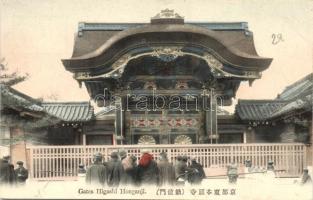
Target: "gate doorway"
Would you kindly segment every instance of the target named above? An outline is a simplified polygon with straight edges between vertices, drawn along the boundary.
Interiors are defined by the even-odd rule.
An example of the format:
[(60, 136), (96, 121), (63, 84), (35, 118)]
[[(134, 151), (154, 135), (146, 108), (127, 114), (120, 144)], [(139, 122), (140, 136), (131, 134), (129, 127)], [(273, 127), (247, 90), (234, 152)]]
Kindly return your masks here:
[(194, 112), (186, 111), (175, 111), (164, 110), (160, 111), (128, 111), (126, 114), (126, 132), (126, 138), (130, 138), (131, 144), (196, 144), (199, 140), (199, 136), (201, 129), (200, 125), (202, 120), (200, 112), (192, 111)]

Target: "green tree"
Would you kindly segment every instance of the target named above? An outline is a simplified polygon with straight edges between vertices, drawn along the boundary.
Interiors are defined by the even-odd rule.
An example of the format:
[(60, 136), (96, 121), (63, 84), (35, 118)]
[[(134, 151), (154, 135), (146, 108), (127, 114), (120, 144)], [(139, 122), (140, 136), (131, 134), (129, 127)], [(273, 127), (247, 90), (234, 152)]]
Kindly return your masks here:
[(24, 75), (19, 75), (17, 71), (13, 72), (9, 72), (8, 64), (6, 63), (5, 58), (1, 58), (0, 61), (0, 84), (3, 84), (10, 87), (26, 80), (29, 76), (27, 73)]

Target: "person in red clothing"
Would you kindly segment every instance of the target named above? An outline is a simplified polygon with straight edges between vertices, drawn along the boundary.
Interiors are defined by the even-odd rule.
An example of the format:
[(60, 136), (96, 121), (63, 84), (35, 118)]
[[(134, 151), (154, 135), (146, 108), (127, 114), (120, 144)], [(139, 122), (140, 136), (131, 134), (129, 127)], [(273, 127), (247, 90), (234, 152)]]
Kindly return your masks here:
[(157, 185), (158, 183), (159, 172), (158, 169), (157, 164), (154, 160), (152, 155), (150, 153), (146, 152), (144, 152), (139, 161), (139, 163), (137, 173), (137, 180), (140, 185), (146, 184), (151, 185)]

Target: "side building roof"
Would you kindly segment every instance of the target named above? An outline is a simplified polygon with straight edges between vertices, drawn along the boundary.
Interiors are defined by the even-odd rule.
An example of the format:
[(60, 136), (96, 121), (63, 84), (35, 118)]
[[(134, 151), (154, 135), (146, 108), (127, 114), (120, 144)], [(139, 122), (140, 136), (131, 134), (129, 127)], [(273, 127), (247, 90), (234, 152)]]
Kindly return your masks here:
[(239, 117), (239, 118), (243, 120), (254, 121), (262, 121), (270, 118), (273, 114), (274, 113), (288, 103), (284, 101), (266, 100), (239, 100), (237, 105), (236, 106), (236, 113)]
[(37, 100), (14, 89), (14, 88), (7, 86), (3, 84), (0, 84), (1, 102), (0, 106), (1, 110), (7, 107), (11, 108), (15, 110), (24, 110), (36, 112), (41, 112), (44, 110), (43, 109), (40, 105), (40, 101)]
[[(1, 99), (0, 106), (1, 110), (8, 108), (18, 111), (26, 111), (30, 114), (35, 112), (37, 117), (49, 116), (55, 119), (66, 122), (85, 122), (93, 119), (94, 115), (94, 109), (89, 102), (44, 102), (40, 101), (18, 91), (11, 87), (7, 86), (3, 84), (0, 84)], [(37, 115), (40, 113), (42, 115)]]
[(93, 108), (89, 102), (43, 102), (41, 105), (46, 112), (62, 120), (62, 121), (71, 122), (85, 122), (91, 120), (94, 116), (94, 110)]
[(278, 95), (276, 99), (279, 100), (279, 99), (284, 100), (295, 100), (309, 95), (312, 94), (313, 77), (313, 73), (311, 73), (307, 75), (294, 83), (286, 87), (283, 91), (283, 92)]
[(276, 99), (268, 100), (248, 100), (250, 99), (243, 100), (239, 100), (235, 110), (240, 119), (248, 121), (263, 121), (271, 119), (278, 118), (293, 112), (301, 110), (305, 112), (308, 111), (312, 111), (312, 104), (313, 96), (312, 98), (313, 90), (313, 74), (311, 73), (298, 81), (286, 87), (283, 92), (278, 95)]

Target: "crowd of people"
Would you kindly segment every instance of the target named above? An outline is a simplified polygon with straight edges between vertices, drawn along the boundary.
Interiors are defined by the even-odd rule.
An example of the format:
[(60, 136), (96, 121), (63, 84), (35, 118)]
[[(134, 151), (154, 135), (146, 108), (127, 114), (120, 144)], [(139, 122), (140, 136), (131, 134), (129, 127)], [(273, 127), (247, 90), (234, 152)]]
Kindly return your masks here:
[(174, 185), (178, 184), (182, 178), (182, 182), (187, 181), (191, 184), (200, 184), (205, 176), (203, 168), (196, 160), (195, 158), (190, 159), (192, 163), (188, 163), (188, 156), (177, 156), (175, 164), (170, 162), (165, 152), (160, 153), (158, 163), (153, 157), (153, 155), (148, 152), (144, 152), (140, 158), (138, 164), (136, 156), (128, 156), (125, 151), (120, 151), (119, 153), (115, 152), (111, 153), (109, 162), (103, 162), (102, 158), (103, 158), (102, 154), (98, 153), (94, 155), (94, 163), (87, 169), (86, 176), (86, 183), (91, 184), (99, 184), (114, 187), (121, 185), (133, 185), (137, 186), (144, 185)]
[[(164, 152), (160, 153), (158, 159), (156, 159), (148, 152), (144, 152), (137, 163), (137, 157), (132, 155), (127, 155), (126, 151), (123, 150), (119, 152), (111, 152), (110, 159), (106, 162), (103, 161), (103, 155), (100, 153), (96, 153), (92, 164), (91, 164), (86, 171), (83, 165), (79, 165), (79, 174), (84, 174), (86, 183), (89, 184), (97, 184), (114, 187), (121, 185), (132, 185), (136, 186), (145, 185), (156, 185), (160, 186), (165, 185), (177, 185), (184, 184), (187, 180), (191, 185), (200, 184), (206, 176), (202, 165), (198, 163), (196, 158), (189, 158), (185, 155), (176, 157), (175, 163), (170, 162), (166, 153)], [(4, 156), (0, 161), (0, 186), (5, 184), (14, 186), (25, 185), (26, 181), (28, 178), (28, 170), (23, 165), (22, 161), (16, 162), (18, 168), (14, 169), (14, 165), (10, 162), (10, 156)], [(227, 174), (230, 183), (236, 183), (238, 176), (237, 166), (231, 164), (228, 168)], [(313, 182), (308, 172), (308, 169), (304, 169), (303, 174), (299, 182), (302, 185)], [(247, 160), (245, 164), (248, 170), (248, 174), (253, 173), (251, 161)], [(266, 172), (275, 171), (273, 161), (269, 161)]]
[(1, 159), (0, 160), (0, 185), (17, 185), (17, 186), (26, 184), (25, 183), (28, 178), (28, 170), (23, 166), (23, 162), (22, 161), (18, 161), (17, 163), (17, 167), (18, 168), (14, 169), (14, 165), (10, 163), (10, 156), (5, 156)]

